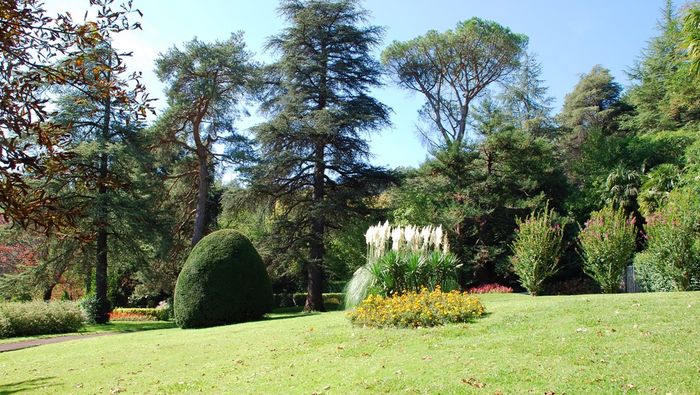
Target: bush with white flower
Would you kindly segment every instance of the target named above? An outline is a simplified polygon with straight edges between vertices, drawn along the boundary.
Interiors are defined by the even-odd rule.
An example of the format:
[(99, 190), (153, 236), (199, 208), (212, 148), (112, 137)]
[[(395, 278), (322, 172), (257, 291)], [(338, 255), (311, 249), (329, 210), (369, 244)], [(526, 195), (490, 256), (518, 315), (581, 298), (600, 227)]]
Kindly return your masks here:
[(422, 228), (410, 225), (391, 227), (388, 222), (378, 224), (369, 228), (365, 235), (367, 247), (367, 263), (355, 272), (346, 289), (346, 307), (356, 306), (370, 294), (384, 296), (388, 296), (413, 291), (417, 292), (424, 288), (431, 290), (438, 288), (448, 291), (457, 288), (457, 269), (459, 265), (458, 258), (449, 251), (449, 244), (441, 226), (436, 227), (428, 226)]

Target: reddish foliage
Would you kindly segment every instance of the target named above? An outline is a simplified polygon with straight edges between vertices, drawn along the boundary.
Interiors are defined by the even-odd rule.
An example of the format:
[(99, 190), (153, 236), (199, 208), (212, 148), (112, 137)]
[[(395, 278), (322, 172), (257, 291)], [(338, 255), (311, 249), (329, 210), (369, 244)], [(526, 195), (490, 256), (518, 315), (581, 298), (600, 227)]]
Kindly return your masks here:
[(31, 245), (23, 243), (15, 243), (13, 244), (0, 244), (0, 274), (11, 273), (16, 273), (20, 266), (36, 266), (37, 262), (37, 252)]
[(485, 284), (475, 287), (470, 288), (468, 292), (471, 293), (481, 294), (486, 293), (513, 293), (513, 289), (510, 287), (501, 285), (499, 284), (493, 283), (491, 284)]

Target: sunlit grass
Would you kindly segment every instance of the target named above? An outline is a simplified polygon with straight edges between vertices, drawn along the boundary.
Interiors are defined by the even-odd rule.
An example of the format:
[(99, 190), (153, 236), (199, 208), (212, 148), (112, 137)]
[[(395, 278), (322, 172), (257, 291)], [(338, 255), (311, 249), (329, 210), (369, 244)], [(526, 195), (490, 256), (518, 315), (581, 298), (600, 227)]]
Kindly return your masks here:
[(344, 312), (275, 315), (264, 321), (197, 330), (164, 329), (79, 340), (0, 354), (0, 393), (18, 391), (41, 393), (104, 393), (122, 391), (130, 393), (318, 393), (340, 394), (353, 393), (538, 393), (575, 394), (626, 393), (693, 394), (700, 388), (700, 358), (696, 355), (700, 345), (700, 292), (687, 293), (564, 296), (535, 298), (518, 294), (492, 294), (479, 296), (488, 311), (487, 316), (472, 323), (420, 329), (370, 329), (351, 326)]

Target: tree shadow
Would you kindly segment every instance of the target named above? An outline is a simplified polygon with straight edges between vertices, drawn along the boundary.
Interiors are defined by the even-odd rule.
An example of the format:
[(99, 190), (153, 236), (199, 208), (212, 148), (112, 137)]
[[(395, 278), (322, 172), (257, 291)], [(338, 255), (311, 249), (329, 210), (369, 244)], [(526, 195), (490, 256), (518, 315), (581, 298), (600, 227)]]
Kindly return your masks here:
[(266, 316), (260, 321), (269, 321), (287, 319), (298, 318), (309, 317), (319, 315), (323, 313), (317, 312), (303, 312), (299, 311), (301, 312), (278, 313), (274, 316)]
[(0, 384), (0, 395), (5, 395), (24, 392), (33, 390), (42, 389), (47, 389), (47, 387), (53, 387), (59, 385), (59, 383), (55, 382), (56, 377), (42, 377), (28, 380), (5, 384)]

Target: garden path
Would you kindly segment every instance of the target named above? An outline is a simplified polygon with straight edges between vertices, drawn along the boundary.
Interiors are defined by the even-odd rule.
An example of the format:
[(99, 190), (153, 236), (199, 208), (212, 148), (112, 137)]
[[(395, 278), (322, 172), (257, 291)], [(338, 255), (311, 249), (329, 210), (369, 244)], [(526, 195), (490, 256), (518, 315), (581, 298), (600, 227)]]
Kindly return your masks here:
[(120, 334), (120, 332), (108, 332), (104, 333), (98, 333), (78, 335), (72, 335), (60, 336), (45, 338), (34, 339), (10, 343), (0, 344), (0, 353), (9, 351), (13, 351), (37, 346), (68, 341), (79, 339), (84, 339), (94, 337), (112, 335)]

